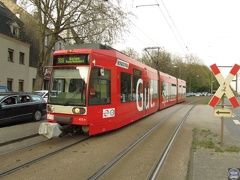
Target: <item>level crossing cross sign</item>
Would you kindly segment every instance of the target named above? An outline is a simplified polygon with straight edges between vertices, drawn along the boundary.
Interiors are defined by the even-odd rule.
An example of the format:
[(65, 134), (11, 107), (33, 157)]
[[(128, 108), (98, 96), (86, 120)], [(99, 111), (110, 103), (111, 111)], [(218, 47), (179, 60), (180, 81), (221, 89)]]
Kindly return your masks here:
[(215, 64), (214, 64), (210, 66), (210, 67), (220, 85), (220, 86), (212, 98), (209, 103), (210, 106), (215, 107), (225, 93), (228, 98), (234, 109), (235, 108), (239, 106), (239, 103), (237, 99), (234, 95), (234, 94), (229, 86), (232, 81), (234, 77), (237, 73), (240, 68), (240, 65), (235, 64), (232, 68), (230, 72), (226, 78), (225, 80), (219, 69), (217, 65)]

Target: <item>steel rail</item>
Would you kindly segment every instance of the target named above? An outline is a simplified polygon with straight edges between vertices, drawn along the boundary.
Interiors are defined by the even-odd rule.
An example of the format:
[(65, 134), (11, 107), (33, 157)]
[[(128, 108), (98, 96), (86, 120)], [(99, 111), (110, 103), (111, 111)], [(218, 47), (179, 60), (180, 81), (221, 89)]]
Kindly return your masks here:
[(0, 143), (0, 147), (3, 146), (15, 143), (21, 141), (28, 139), (35, 138), (33, 137), (41, 136), (37, 133), (35, 134), (34, 134), (27, 136), (21, 138), (15, 139), (8, 141)]
[(83, 139), (71, 144), (57, 150), (42, 156), (32, 160), (28, 162), (23, 164), (16, 167), (0, 173), (0, 178), (16, 171), (20, 169), (28, 166), (36, 162), (44, 159), (60, 152), (64, 151), (64, 150), (76, 145), (87, 140), (91, 138), (92, 137), (87, 137)]
[(10, 151), (5, 152), (0, 154), (0, 156), (7, 155), (11, 153), (13, 153), (20, 150), (34, 146), (45, 142), (50, 140), (48, 139), (44, 140), (39, 142), (33, 143), (29, 145), (18, 148)]
[(186, 114), (182, 120), (179, 124), (175, 131), (166, 148), (163, 154), (158, 162), (149, 179), (152, 180), (158, 179), (157, 178), (157, 177), (166, 158), (173, 143), (176, 138), (178, 133), (188, 116), (192, 110), (196, 105), (194, 105)]
[[(185, 107), (184, 105), (183, 107), (181, 107), (176, 110), (168, 115), (160, 122), (153, 127), (137, 140), (130, 145), (124, 150), (121, 152), (113, 159), (106, 165), (102, 168), (98, 170), (95, 174), (88, 178), (88, 180), (95, 180), (99, 178), (101, 176), (108, 170), (119, 160), (125, 155), (138, 144), (141, 142), (152, 133), (156, 130), (155, 129), (159, 127), (160, 126), (173, 115), (179, 111), (181, 109)], [(193, 103), (191, 102), (187, 104), (186, 105)]]

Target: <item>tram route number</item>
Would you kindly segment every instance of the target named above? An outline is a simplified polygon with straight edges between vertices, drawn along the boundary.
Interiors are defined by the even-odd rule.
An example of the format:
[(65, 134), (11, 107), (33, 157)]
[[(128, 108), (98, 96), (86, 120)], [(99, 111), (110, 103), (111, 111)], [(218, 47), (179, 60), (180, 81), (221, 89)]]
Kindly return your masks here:
[(79, 64), (79, 65), (82, 64), (89, 64), (88, 61), (88, 55), (84, 54), (73, 54), (69, 55), (55, 55), (53, 61), (53, 65), (64, 65)]

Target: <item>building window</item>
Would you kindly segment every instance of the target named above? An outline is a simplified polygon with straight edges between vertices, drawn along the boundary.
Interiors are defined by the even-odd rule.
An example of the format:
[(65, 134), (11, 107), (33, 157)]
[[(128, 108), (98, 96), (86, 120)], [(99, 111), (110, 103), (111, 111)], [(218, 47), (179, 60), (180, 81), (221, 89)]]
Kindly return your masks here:
[(12, 33), (16, 36), (18, 37), (19, 35), (19, 28), (15, 26), (13, 26), (13, 32)]
[(14, 36), (19, 37), (19, 27), (17, 23), (15, 22), (11, 24), (10, 23), (10, 28), (13, 35), (16, 35)]
[(25, 54), (21, 52), (20, 51), (19, 58), (19, 64), (24, 64), (24, 56)]
[(7, 87), (9, 91), (13, 91), (13, 79), (8, 78), (7, 81)]
[(9, 24), (12, 34), (16, 36), (17, 37), (19, 37), (19, 24), (18, 26), (17, 22), (12, 22), (14, 23)]
[(8, 49), (8, 61), (13, 62), (13, 56), (14, 50), (12, 49)]
[(18, 91), (21, 92), (25, 91), (24, 90), (24, 80), (19, 80), (19, 87)]

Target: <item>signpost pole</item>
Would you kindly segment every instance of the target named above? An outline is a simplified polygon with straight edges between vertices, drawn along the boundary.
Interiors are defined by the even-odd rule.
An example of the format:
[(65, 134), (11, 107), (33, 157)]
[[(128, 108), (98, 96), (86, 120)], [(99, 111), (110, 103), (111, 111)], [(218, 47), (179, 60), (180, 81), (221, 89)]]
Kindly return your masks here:
[[(221, 140), (220, 145), (223, 146), (224, 136), (224, 116), (222, 116), (221, 119)], [(221, 104), (223, 110), (224, 108), (224, 96), (222, 96), (222, 106)]]
[(239, 107), (240, 105), (237, 98), (234, 94), (231, 88), (230, 89), (230, 85), (232, 81), (238, 72), (240, 68), (240, 65), (236, 64), (233, 66), (230, 72), (224, 80), (224, 78), (216, 64), (214, 64), (210, 66), (210, 67), (220, 85), (215, 94), (212, 98), (209, 103), (212, 107), (215, 107), (218, 103), (221, 98), (222, 100), (222, 102), (221, 109), (214, 109), (215, 116), (220, 116), (221, 118), (221, 140), (220, 145), (223, 146), (224, 125), (224, 118), (227, 117), (232, 117), (232, 110), (224, 108), (224, 95), (226, 95), (231, 103), (233, 108)]

